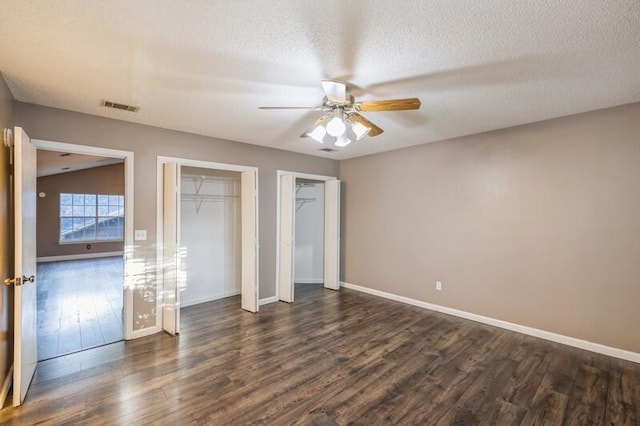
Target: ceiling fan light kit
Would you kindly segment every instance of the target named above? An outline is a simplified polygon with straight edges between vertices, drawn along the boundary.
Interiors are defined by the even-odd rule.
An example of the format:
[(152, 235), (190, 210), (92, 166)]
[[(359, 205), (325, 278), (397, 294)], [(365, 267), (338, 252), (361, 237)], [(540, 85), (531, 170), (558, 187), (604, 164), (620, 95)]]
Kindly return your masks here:
[[(420, 108), (421, 103), (418, 98), (391, 100), (354, 102), (354, 98), (350, 93), (346, 83), (332, 80), (322, 80), (322, 85), (325, 95), (322, 105), (318, 107), (301, 107), (305, 109), (328, 112), (321, 117), (306, 131), (300, 136), (304, 138), (309, 137), (323, 144), (332, 144), (337, 147), (344, 147), (367, 136), (374, 137), (379, 135), (384, 131), (358, 112), (370, 112), (416, 110)], [(260, 107), (260, 109), (301, 109), (298, 107)]]
[(346, 131), (346, 126), (344, 122), (343, 112), (341, 108), (336, 108), (334, 111), (334, 117), (328, 122), (326, 126), (326, 130), (329, 135), (337, 137), (343, 135)]

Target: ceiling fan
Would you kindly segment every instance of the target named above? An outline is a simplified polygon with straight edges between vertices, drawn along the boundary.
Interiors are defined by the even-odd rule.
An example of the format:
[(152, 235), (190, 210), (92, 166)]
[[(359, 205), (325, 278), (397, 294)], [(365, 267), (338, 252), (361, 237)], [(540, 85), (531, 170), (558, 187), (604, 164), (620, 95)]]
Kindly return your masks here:
[(302, 138), (310, 137), (321, 143), (332, 143), (338, 147), (343, 147), (366, 136), (374, 137), (379, 135), (384, 131), (359, 113), (362, 112), (378, 112), (385, 111), (418, 110), (422, 104), (418, 98), (413, 98), (390, 100), (368, 101), (355, 101), (349, 90), (347, 83), (333, 80), (322, 80), (322, 87), (325, 94), (321, 106), (311, 107), (259, 107), (259, 109), (303, 109), (327, 112), (317, 120), (314, 124), (301, 135)]

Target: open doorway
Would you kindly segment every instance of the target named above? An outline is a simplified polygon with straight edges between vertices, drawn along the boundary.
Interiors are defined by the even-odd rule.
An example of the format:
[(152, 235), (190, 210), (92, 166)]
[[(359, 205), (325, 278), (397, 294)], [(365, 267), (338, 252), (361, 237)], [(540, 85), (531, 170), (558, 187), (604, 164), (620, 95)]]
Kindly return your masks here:
[(125, 176), (124, 159), (38, 149), (37, 154), (37, 235), (36, 239), (37, 261), (37, 324), (38, 360), (44, 360), (122, 340), (124, 336), (123, 316), (125, 207)]
[(171, 334), (179, 334), (181, 308), (239, 294), (241, 308), (250, 312), (258, 312), (258, 226), (257, 169), (253, 167), (158, 156), (158, 235), (162, 244), (158, 248), (158, 274), (161, 278), (162, 303), (158, 310), (162, 313), (163, 329)]
[(277, 188), (278, 207), (277, 214), (277, 231), (276, 286), (278, 299), (290, 303), (294, 301), (296, 284), (313, 283), (322, 283), (325, 288), (339, 291), (340, 181), (333, 177), (307, 174), (285, 171), (278, 171)]

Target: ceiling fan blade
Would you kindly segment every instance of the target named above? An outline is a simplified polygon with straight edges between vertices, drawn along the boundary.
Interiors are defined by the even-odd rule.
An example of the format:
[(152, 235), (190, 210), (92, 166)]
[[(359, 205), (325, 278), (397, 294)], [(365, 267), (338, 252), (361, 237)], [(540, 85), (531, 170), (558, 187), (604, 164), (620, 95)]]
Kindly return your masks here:
[(390, 111), (411, 110), (416, 110), (420, 108), (421, 104), (420, 100), (417, 98), (406, 98), (408, 99), (387, 100), (358, 102), (353, 105), (357, 111), (370, 112)]
[(261, 106), (257, 108), (259, 109), (266, 110), (312, 110), (317, 111), (322, 110), (322, 107), (317, 107), (319, 106), (314, 107), (292, 106), (286, 106), (288, 107), (280, 106)]
[(356, 122), (360, 123), (365, 126), (371, 128), (367, 134), (368, 136), (373, 137), (380, 135), (383, 131), (383, 130), (361, 115), (356, 113), (354, 113), (349, 115), (349, 117), (352, 122)]
[(337, 81), (329, 80), (323, 80), (321, 83), (328, 100), (334, 102), (343, 103), (348, 101), (349, 97), (347, 87), (345, 83)]

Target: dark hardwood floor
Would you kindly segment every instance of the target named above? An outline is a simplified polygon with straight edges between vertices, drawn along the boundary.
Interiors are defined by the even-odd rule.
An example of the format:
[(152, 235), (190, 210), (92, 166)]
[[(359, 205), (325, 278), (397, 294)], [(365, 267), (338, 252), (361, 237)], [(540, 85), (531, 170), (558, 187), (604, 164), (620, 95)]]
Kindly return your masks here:
[(112, 257), (41, 263), (37, 266), (38, 283), (37, 287), (38, 359), (43, 360), (78, 351), (122, 340), (124, 335), (122, 314), (123, 302), (123, 257)]
[(1, 423), (12, 424), (235, 424), (346, 424), (561, 425), (637, 425), (640, 419), (640, 365), (596, 354), (485, 325), (346, 290), (335, 292), (311, 284), (296, 287), (296, 304), (275, 303), (262, 307), (259, 314), (242, 313), (238, 296), (183, 309), (183, 331), (177, 339), (162, 333), (138, 340), (113, 344), (41, 362), (24, 406), (0, 412)]

